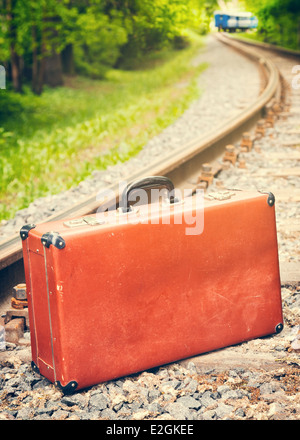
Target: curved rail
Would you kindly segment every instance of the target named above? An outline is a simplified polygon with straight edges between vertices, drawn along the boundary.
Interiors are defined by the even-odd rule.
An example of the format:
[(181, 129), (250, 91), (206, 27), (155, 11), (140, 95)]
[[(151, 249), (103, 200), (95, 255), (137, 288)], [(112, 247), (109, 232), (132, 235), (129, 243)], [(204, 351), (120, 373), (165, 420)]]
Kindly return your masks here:
[(233, 37), (230, 35), (226, 34), (226, 38), (237, 41), (256, 48), (264, 49), (267, 51), (272, 51), (282, 55), (287, 56), (298, 58), (300, 58), (300, 51), (295, 50), (286, 48), (279, 46), (263, 42), (257, 41), (251, 39), (245, 38), (237, 38)]
[[(243, 131), (247, 131), (262, 115), (263, 110), (272, 99), (280, 101), (280, 75), (272, 61), (255, 53), (253, 49), (244, 46), (237, 42), (218, 34), (216, 38), (243, 53), (258, 63), (266, 78), (266, 86), (256, 101), (243, 110), (236, 116), (231, 118), (218, 127), (202, 137), (197, 138), (175, 150), (171, 158), (169, 154), (152, 163), (148, 166), (128, 176), (126, 180), (130, 181), (152, 175), (163, 175), (171, 178), (178, 188), (186, 180), (186, 176), (195, 174), (199, 175), (199, 171), (203, 163), (214, 159), (224, 152), (225, 147), (228, 143), (232, 143), (240, 136)], [(48, 222), (65, 218), (77, 217), (95, 212), (100, 206), (99, 198), (102, 194), (98, 192), (88, 197), (83, 201), (70, 208), (46, 218), (43, 222)], [(19, 234), (15, 235), (0, 243), (0, 278), (2, 270), (17, 262), (22, 261), (22, 249)], [(117, 193), (118, 189), (118, 182), (105, 188)], [(107, 200), (103, 208), (109, 206), (111, 201)]]

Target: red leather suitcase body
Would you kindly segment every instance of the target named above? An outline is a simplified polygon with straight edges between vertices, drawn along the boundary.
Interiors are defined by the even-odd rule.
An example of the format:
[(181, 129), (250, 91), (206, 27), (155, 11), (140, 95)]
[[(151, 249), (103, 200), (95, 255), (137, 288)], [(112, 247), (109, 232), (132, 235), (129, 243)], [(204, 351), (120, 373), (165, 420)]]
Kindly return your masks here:
[[(204, 209), (198, 207), (193, 197), (179, 201), (169, 198), (169, 223), (163, 221), (164, 213), (145, 214), (150, 205), (139, 206), (139, 210), (113, 212), (118, 222), (108, 219), (104, 222), (94, 215), (74, 220), (23, 226), (20, 232), (22, 238), (31, 334), (32, 364), (39, 372), (67, 393), (105, 381), (280, 331), (283, 325), (274, 201), (274, 195), (257, 192), (245, 192), (233, 190), (222, 195), (210, 196), (204, 202)], [(191, 225), (192, 214), (205, 222), (196, 234), (187, 234), (187, 226)], [(176, 212), (187, 214), (181, 223), (175, 215)], [(155, 186), (155, 178), (150, 178), (146, 186)], [(134, 221), (137, 211), (143, 220)]]

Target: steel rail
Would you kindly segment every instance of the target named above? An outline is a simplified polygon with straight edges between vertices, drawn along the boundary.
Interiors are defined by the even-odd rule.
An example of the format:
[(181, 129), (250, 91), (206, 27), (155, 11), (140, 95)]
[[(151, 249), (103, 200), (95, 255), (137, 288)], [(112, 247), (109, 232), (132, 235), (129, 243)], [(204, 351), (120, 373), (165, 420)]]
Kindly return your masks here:
[[(280, 100), (280, 75), (277, 68), (270, 59), (258, 54), (252, 49), (218, 34), (216, 38), (257, 62), (266, 77), (266, 87), (255, 101), (237, 115), (227, 120), (216, 129), (181, 146), (173, 151), (171, 158), (169, 153), (152, 162), (151, 164), (124, 178), (127, 182), (151, 175), (163, 175), (169, 177), (173, 180), (175, 187), (179, 187), (192, 175), (199, 175), (201, 166), (205, 162), (214, 160), (224, 152), (226, 145), (239, 139), (242, 132), (250, 129), (261, 116), (268, 103), (273, 99)], [(0, 243), (0, 284), (4, 286), (3, 277), (8, 276), (7, 269), (14, 265), (18, 264), (18, 270), (23, 267), (22, 261), (22, 248), (19, 234), (16, 234)], [(106, 200), (105, 204), (99, 202), (104, 194), (102, 191), (98, 191), (77, 204), (67, 209), (46, 218), (42, 223), (62, 219), (78, 217), (96, 212), (99, 207), (103, 209), (109, 206), (112, 200)], [(117, 182), (104, 188), (104, 191), (110, 190), (118, 196), (119, 183)], [(0, 286), (0, 300), (2, 291)]]
[(286, 48), (279, 46), (246, 38), (233, 37), (233, 36), (229, 34), (225, 34), (226, 38), (251, 46), (256, 48), (263, 49), (266, 51), (272, 51), (282, 55), (296, 58), (300, 58), (300, 51)]

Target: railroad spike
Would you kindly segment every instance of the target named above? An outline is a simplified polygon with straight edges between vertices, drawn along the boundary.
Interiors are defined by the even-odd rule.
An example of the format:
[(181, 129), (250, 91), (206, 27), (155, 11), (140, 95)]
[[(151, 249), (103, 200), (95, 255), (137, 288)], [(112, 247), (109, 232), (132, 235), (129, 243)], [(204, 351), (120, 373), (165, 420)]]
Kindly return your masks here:
[(282, 107), (279, 102), (275, 102), (272, 107), (272, 109), (276, 115), (277, 114), (280, 113), (282, 111)]
[(15, 309), (23, 309), (28, 307), (28, 303), (27, 300), (19, 300), (13, 297), (11, 299), (11, 307)]
[(214, 175), (212, 170), (212, 166), (208, 163), (206, 163), (202, 165), (202, 170), (201, 174), (198, 179), (197, 184), (197, 188), (200, 183), (205, 182), (207, 187), (208, 186), (213, 182)]
[(262, 119), (258, 121), (257, 124), (255, 132), (256, 138), (259, 138), (264, 136), (265, 134), (265, 122), (267, 122), (263, 119)]
[(235, 165), (237, 158), (237, 153), (234, 146), (232, 145), (228, 145), (227, 144), (225, 153), (223, 157), (223, 161), (225, 162), (227, 161)]
[(274, 110), (273, 112), (270, 108), (267, 112), (266, 124), (270, 127), (274, 127), (275, 119), (275, 115)]
[(13, 296), (18, 300), (26, 300), (27, 298), (26, 288), (26, 284), (22, 283), (13, 287)]
[(247, 152), (252, 150), (253, 145), (253, 141), (249, 132), (244, 132), (242, 136), (241, 145), (240, 143), (241, 151), (243, 152)]
[(243, 169), (247, 168), (246, 163), (244, 159), (239, 159), (238, 166), (238, 168)]
[(22, 309), (28, 307), (27, 297), (26, 288), (26, 284), (22, 283), (13, 287), (13, 296), (11, 299), (11, 307), (15, 309)]

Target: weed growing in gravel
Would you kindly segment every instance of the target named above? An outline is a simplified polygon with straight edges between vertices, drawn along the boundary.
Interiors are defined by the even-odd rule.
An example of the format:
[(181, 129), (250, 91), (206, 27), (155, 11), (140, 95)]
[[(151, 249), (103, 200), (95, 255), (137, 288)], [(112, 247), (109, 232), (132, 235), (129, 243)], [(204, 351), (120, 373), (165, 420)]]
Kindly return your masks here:
[(57, 89), (46, 89), (42, 96), (33, 96), (29, 90), (22, 96), (18, 97), (22, 109), (3, 122), (0, 128), (0, 168), (2, 172), (0, 187), (0, 220), (13, 217), (16, 211), (26, 207), (36, 198), (66, 190), (80, 182), (96, 169), (105, 169), (110, 165), (125, 161), (137, 154), (148, 140), (176, 120), (199, 94), (196, 78), (207, 65), (191, 66), (191, 60), (203, 43), (200, 37), (193, 36), (190, 47), (180, 51), (164, 51), (146, 60), (145, 64), (135, 71), (110, 70), (105, 80), (92, 80), (79, 77), (67, 78), (65, 86)]

